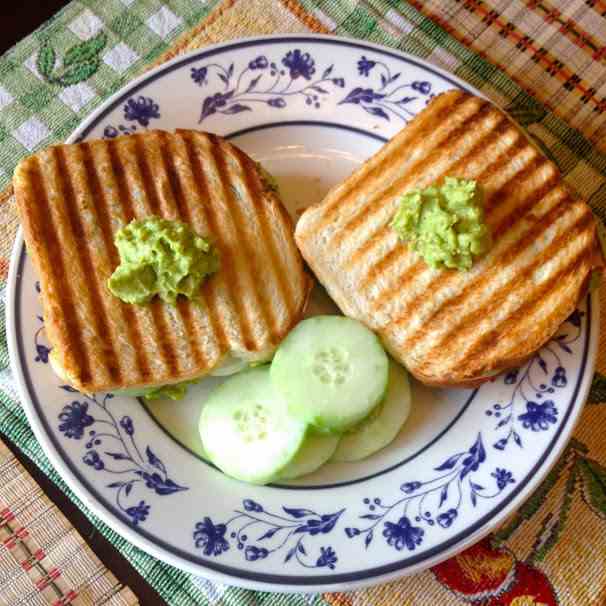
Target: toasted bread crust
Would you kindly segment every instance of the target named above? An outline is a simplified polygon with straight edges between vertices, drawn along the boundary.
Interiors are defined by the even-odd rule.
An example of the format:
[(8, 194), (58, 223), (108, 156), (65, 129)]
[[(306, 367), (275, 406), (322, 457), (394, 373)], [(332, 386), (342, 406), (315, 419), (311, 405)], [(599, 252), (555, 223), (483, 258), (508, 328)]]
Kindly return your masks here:
[[(255, 162), (235, 146), (215, 135), (183, 129), (174, 134), (156, 131), (113, 139), (55, 146), (21, 161), (14, 174), (14, 185), (27, 248), (39, 275), (47, 336), (73, 386), (85, 392), (163, 384), (198, 377), (213, 369), (228, 354), (254, 361), (270, 354), (302, 315), (311, 285), (293, 238), (291, 219), (277, 196), (266, 185)], [(152, 215), (187, 221), (200, 234), (208, 237), (218, 249), (222, 267), (203, 284), (199, 297), (172, 306), (157, 300), (146, 306), (126, 305), (109, 292), (106, 281), (120, 261), (114, 243), (115, 233), (130, 221)]]
[[(592, 211), (566, 188), (558, 170), (508, 117), (489, 102), (461, 91), (450, 91), (438, 96), (380, 151), (300, 218), (295, 237), (303, 256), (345, 314), (361, 320), (380, 335), (387, 349), (423, 383), (444, 386), (476, 386), (503, 370), (519, 365), (551, 338), (585, 293), (591, 271), (604, 265)], [(467, 272), (431, 269), (399, 239), (389, 225), (403, 192), (437, 182), (446, 175), (478, 180), (485, 192), (486, 220), (493, 237), (492, 249)]]

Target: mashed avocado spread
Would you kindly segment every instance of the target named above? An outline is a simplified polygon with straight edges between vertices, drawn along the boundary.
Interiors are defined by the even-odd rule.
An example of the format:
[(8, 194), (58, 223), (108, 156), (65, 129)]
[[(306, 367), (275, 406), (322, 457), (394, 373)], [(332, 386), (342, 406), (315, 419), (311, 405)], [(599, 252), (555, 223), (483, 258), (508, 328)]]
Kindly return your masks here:
[(124, 394), (122, 395), (130, 395), (136, 397), (142, 397), (148, 400), (164, 399), (181, 400), (185, 395), (189, 386), (190, 385), (198, 382), (194, 380), (178, 383), (165, 385), (157, 387), (140, 390), (133, 390), (132, 393)]
[(274, 176), (265, 169), (260, 162), (255, 163), (268, 189), (274, 193), (279, 194), (279, 187), (277, 181)]
[(126, 303), (141, 304), (148, 303), (156, 294), (165, 302), (175, 304), (178, 294), (190, 298), (198, 291), (204, 278), (217, 270), (219, 264), (216, 252), (208, 241), (194, 232), (188, 224), (152, 216), (141, 220), (134, 220), (117, 232), (115, 239), (121, 262), (108, 280), (108, 287), (112, 293)]
[(411, 243), (412, 249), (419, 253), (429, 266), (436, 268), (446, 267), (462, 270), (470, 269), (475, 258), (487, 252), (490, 245), (490, 233), (484, 222), (482, 192), (476, 181), (447, 177), (442, 184), (408, 192), (402, 198), (400, 205), (390, 225), (403, 241)]

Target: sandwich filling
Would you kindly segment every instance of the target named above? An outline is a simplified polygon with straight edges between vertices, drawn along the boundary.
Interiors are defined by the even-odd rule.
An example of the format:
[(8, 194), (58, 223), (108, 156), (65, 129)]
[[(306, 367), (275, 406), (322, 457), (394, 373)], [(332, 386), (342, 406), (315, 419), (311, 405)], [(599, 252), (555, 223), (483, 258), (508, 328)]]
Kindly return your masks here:
[(490, 246), (490, 233), (484, 220), (482, 193), (477, 181), (446, 177), (442, 184), (410, 191), (403, 195), (399, 208), (393, 218), (391, 225), (402, 241), (409, 242), (413, 250), (420, 254), (428, 265), (434, 268), (453, 268), (461, 270), (470, 270), (475, 259), (486, 253)]
[(174, 305), (179, 294), (191, 299), (198, 291), (204, 279), (218, 269), (219, 263), (217, 253), (208, 240), (195, 233), (190, 226), (182, 222), (153, 216), (140, 220), (134, 220), (117, 232), (115, 239), (121, 262), (108, 280), (108, 287), (112, 294), (128, 304), (148, 304), (156, 295), (166, 302)]

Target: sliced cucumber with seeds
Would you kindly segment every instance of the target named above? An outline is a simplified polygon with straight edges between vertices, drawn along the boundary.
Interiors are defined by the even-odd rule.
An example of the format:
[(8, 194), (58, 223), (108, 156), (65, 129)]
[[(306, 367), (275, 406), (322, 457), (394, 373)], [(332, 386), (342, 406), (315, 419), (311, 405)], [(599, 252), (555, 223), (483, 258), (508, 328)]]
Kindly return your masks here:
[(259, 367), (235, 375), (216, 388), (210, 395), (202, 410), (199, 427), (202, 444), (210, 460), (226, 474), (240, 480), (256, 484), (264, 484), (276, 478), (281, 470), (293, 459), (302, 445), (306, 432), (306, 424), (289, 413), (286, 402), (272, 384), (268, 367)]
[(377, 337), (361, 323), (343, 316), (316, 316), (303, 321), (294, 328), (278, 348), (270, 369), (272, 382), (285, 399), (292, 414), (320, 430), (338, 433), (348, 430), (366, 417), (385, 395), (388, 378), (388, 358)]
[(297, 454), (289, 464), (279, 472), (278, 480), (292, 480), (309, 474), (317, 470), (331, 458), (335, 452), (339, 444), (340, 436), (325, 433), (321, 434), (314, 432), (309, 432)]
[(386, 396), (376, 409), (353, 430), (343, 435), (331, 460), (335, 462), (352, 462), (361, 460), (375, 453), (389, 444), (395, 439), (408, 417), (411, 409), (411, 393), (407, 370), (390, 359), (389, 378), (389, 383)]

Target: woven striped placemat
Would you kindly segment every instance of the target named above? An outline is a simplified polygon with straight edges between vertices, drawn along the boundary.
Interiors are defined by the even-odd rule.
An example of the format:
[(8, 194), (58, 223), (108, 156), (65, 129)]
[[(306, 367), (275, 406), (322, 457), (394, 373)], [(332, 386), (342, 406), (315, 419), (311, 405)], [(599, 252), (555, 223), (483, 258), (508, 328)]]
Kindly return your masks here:
[(82, 606), (86, 605), (131, 606), (140, 603), (129, 589), (121, 585), (110, 571), (102, 564), (68, 520), (49, 499), (34, 480), (17, 460), (4, 443), (0, 441), (0, 604), (8, 606)]
[[(72, 3), (55, 18), (0, 59), (0, 187), (8, 186), (12, 169), (19, 157), (66, 136), (97, 104), (139, 72), (180, 52), (243, 36), (281, 32), (322, 32), (365, 39), (413, 53), (464, 78), (515, 116), (537, 142), (559, 165), (568, 182), (585, 196), (601, 219), (606, 218), (606, 155), (600, 151), (604, 120), (604, 84), (606, 80), (606, 4), (599, 0), (431, 0), (407, 3), (395, 0), (231, 0), (200, 2), (185, 0), (84, 0)], [(606, 444), (602, 429), (606, 424), (606, 329), (600, 335), (598, 367), (589, 402), (575, 436), (550, 476), (504, 528), (460, 555), (427, 572), (387, 585), (350, 593), (284, 596), (225, 587), (182, 573), (137, 550), (89, 514), (94, 523), (170, 604), (244, 606), (269, 604), (273, 606), (314, 605), (355, 606), (453, 604), (473, 603), (494, 606), (567, 605), (606, 605)], [(51, 467), (33, 437), (18, 402), (9, 369), (5, 344), (0, 343), (0, 428), (64, 490), (75, 499)], [(0, 208), (0, 277), (4, 280), (17, 220), (9, 189)], [(67, 80), (60, 60), (73, 48), (87, 42), (94, 58), (80, 61)], [(38, 63), (42, 48), (52, 47), (57, 62)]]

